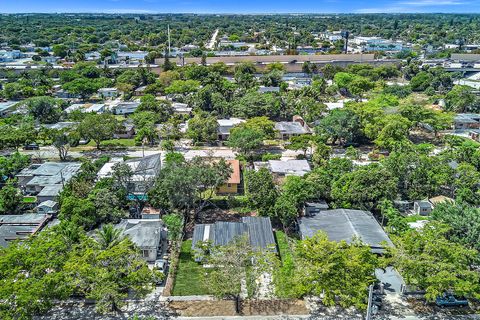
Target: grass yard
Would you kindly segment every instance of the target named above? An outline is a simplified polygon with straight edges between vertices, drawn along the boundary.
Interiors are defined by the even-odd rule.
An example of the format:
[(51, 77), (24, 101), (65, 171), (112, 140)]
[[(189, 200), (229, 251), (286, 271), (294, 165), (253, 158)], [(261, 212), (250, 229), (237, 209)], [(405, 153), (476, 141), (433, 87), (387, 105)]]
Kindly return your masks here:
[[(131, 147), (135, 146), (135, 140), (133, 139), (112, 139), (110, 140), (106, 140), (101, 142), (101, 146), (112, 144), (119, 145), (127, 147)], [(95, 147), (96, 145), (94, 141), (92, 140), (86, 145), (88, 146)]]
[(430, 218), (429, 216), (415, 215), (409, 215), (404, 218), (406, 222), (414, 222), (424, 220), (430, 220)]
[(292, 252), (289, 246), (288, 241), (288, 236), (282, 231), (275, 231), (275, 233), (274, 233), (277, 243), (280, 257), (283, 263), (286, 259), (290, 258), (294, 258), (292, 256)]
[(206, 287), (203, 285), (202, 275), (205, 271), (202, 265), (194, 261), (194, 254), (191, 249), (192, 240), (187, 240), (182, 243), (179, 259), (172, 295), (177, 296), (200, 295), (205, 295), (209, 294)]
[(25, 203), (35, 203), (37, 200), (38, 199), (34, 196), (24, 196), (22, 202)]

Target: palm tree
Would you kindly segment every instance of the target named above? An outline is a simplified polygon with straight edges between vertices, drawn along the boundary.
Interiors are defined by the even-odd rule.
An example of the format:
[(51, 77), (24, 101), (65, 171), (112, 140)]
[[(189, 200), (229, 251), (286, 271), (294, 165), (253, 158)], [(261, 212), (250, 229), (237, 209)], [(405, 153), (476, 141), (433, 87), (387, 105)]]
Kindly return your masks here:
[(81, 227), (72, 222), (64, 222), (60, 224), (59, 224), (57, 228), (57, 232), (62, 236), (66, 244), (70, 247), (75, 243), (79, 241), (79, 240), (82, 235), (83, 231)]
[(103, 225), (101, 229), (97, 231), (97, 241), (100, 245), (102, 249), (106, 249), (111, 247), (117, 244), (122, 241), (124, 237), (121, 234), (121, 230), (116, 228), (111, 224), (105, 224), (107, 225)]

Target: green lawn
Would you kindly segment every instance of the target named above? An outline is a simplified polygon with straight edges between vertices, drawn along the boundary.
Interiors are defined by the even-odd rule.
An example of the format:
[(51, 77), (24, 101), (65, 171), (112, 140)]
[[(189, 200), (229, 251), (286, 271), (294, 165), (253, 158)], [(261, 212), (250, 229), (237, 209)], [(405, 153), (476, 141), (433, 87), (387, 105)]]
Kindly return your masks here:
[[(101, 146), (110, 144), (114, 144), (128, 147), (132, 147), (135, 146), (135, 140), (133, 139), (112, 139), (110, 140), (106, 140), (101, 142)], [(92, 140), (86, 145), (95, 147), (96, 145), (94, 141)]]
[(207, 289), (203, 283), (202, 275), (205, 271), (202, 265), (194, 261), (194, 255), (191, 249), (192, 240), (187, 240), (182, 243), (178, 266), (175, 279), (172, 295), (176, 296), (199, 295), (205, 295), (209, 294)]
[(422, 220), (430, 220), (430, 218), (429, 216), (415, 215), (409, 215), (404, 218), (406, 222), (414, 222)]
[(32, 203), (36, 202), (37, 198), (34, 196), (24, 196), (22, 202), (25, 203)]
[(283, 263), (286, 259), (292, 258), (292, 252), (289, 246), (288, 241), (288, 236), (282, 231), (275, 231), (275, 233), (274, 233), (277, 243), (280, 257)]

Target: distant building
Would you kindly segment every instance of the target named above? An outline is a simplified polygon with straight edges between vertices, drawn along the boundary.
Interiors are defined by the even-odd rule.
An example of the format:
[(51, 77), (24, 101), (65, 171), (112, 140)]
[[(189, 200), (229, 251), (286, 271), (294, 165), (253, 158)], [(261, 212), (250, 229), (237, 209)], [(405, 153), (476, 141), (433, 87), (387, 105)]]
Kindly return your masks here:
[(380, 225), (369, 211), (346, 209), (337, 209), (333, 210), (321, 210), (313, 216), (299, 218), (299, 231), (302, 239), (308, 238), (314, 236), (317, 232), (322, 231), (326, 233), (330, 241), (345, 241), (349, 244), (354, 238), (358, 238), (371, 248), (372, 252), (381, 254), (385, 251), (384, 242), (389, 246), (393, 246), (391, 241)]
[(448, 203), (452, 204), (455, 203), (455, 200), (449, 197), (444, 196), (442, 195), (438, 195), (440, 196), (433, 197), (429, 199), (430, 204), (431, 202), (432, 208), (434, 208), (440, 204)]
[(5, 102), (0, 102), (0, 117), (5, 117), (12, 113), (15, 109), (15, 107), (18, 103), (18, 100), (17, 102), (13, 101), (7, 101)]
[(19, 185), (24, 192), (31, 195), (37, 195), (38, 202), (41, 202), (49, 200), (55, 200), (65, 184), (80, 170), (81, 163), (75, 162), (48, 162), (41, 164), (33, 164), (19, 172), (16, 176)]
[(283, 140), (287, 140), (291, 138), (292, 137), (301, 135), (306, 134), (310, 134), (311, 132), (307, 125), (303, 124), (297, 121), (293, 121), (291, 122), (276, 122), (275, 125), (275, 129), (278, 133), (278, 137)]
[(304, 206), (304, 216), (314, 216), (321, 211), (327, 210), (329, 209), (329, 205), (323, 200), (315, 202), (306, 202)]
[(132, 242), (140, 249), (143, 258), (148, 262), (154, 263), (158, 256), (163, 256), (163, 253), (166, 252), (167, 242), (167, 231), (162, 221), (158, 219), (128, 219), (121, 222), (114, 227), (122, 231), (122, 235), (129, 237)]
[(41, 202), (37, 207), (37, 213), (40, 214), (46, 214), (55, 215), (58, 210), (58, 202), (50, 200), (48, 200)]
[(261, 86), (258, 88), (258, 92), (261, 93), (272, 93), (272, 92), (276, 93), (280, 92), (280, 87), (269, 87)]
[(228, 140), (230, 134), (230, 130), (235, 126), (241, 123), (245, 122), (245, 120), (237, 118), (230, 118), (228, 119), (219, 119), (217, 120), (218, 124), (218, 139), (219, 141), (223, 141)]
[(119, 93), (118, 89), (113, 87), (114, 88), (101, 88), (97, 91), (99, 96), (104, 99), (109, 99), (118, 97)]
[(241, 171), (240, 164), (239, 160), (227, 160), (226, 162), (230, 165), (232, 169), (232, 173), (227, 182), (219, 187), (217, 190), (218, 195), (219, 194), (238, 194), (240, 190), (241, 178)]
[(58, 122), (54, 124), (48, 124), (42, 125), (45, 127), (51, 129), (60, 130), (72, 128), (78, 125), (78, 122)]
[(106, 163), (99, 171), (97, 175), (97, 179), (111, 177), (115, 165), (119, 163), (124, 163), (128, 165), (133, 172), (133, 176), (131, 178), (129, 189), (129, 197), (139, 196), (143, 197), (153, 183), (153, 181), (159, 173), (161, 169), (161, 154), (153, 154), (155, 155), (146, 156), (142, 158), (135, 158), (124, 161), (120, 158), (114, 158), (109, 162)]
[(114, 134), (114, 138), (119, 139), (130, 139), (134, 137), (136, 133), (135, 130), (135, 126), (131, 120), (127, 120), (120, 124)]
[(461, 114), (457, 114), (454, 119), (454, 129), (457, 130), (476, 129), (480, 129), (480, 114), (467, 113), (463, 113)]
[(413, 209), (414, 213), (419, 215), (426, 216), (430, 214), (432, 212), (433, 208), (432, 204), (427, 200), (417, 200), (419, 201), (414, 201), (414, 205)]
[(117, 115), (124, 115), (133, 114), (140, 104), (140, 102), (134, 101), (128, 101), (126, 102), (121, 102), (113, 106), (112, 109), (113, 113)]
[(307, 160), (270, 160), (267, 162), (254, 162), (254, 166), (257, 171), (263, 167), (267, 168), (271, 173), (282, 177), (290, 175), (302, 176), (311, 171), (310, 165)]
[(34, 213), (33, 214), (11, 215), (0, 215), (0, 247), (7, 247), (11, 241), (25, 239), (29, 236), (34, 234), (40, 231), (51, 219), (51, 215)]
[(175, 101), (172, 105), (172, 107), (174, 111), (174, 113), (184, 115), (190, 115), (192, 111), (192, 108), (187, 106), (189, 105), (188, 104), (176, 102)]

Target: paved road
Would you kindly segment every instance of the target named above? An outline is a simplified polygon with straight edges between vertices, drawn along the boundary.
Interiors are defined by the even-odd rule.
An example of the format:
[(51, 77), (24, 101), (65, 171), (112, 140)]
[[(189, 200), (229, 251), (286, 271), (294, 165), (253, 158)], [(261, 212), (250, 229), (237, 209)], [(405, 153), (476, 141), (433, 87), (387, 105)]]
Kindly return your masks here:
[(219, 32), (219, 31), (218, 27), (214, 32), (211, 38), (206, 46), (206, 49), (212, 50), (214, 48), (215, 42)]

